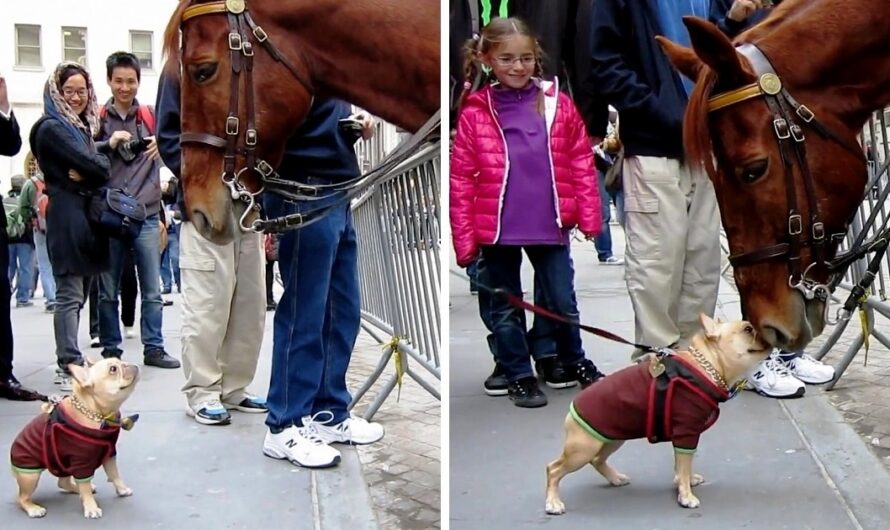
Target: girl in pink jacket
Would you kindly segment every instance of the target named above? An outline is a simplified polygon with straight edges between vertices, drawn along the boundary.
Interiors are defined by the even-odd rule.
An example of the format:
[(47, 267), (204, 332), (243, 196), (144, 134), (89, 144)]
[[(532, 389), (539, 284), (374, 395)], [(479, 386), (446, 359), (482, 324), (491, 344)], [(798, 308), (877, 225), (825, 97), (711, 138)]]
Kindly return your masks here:
[[(450, 216), (457, 263), (464, 267), (479, 257), (484, 261), (485, 277), (479, 279), (480, 285), (505, 290), (521, 298), (520, 270), (523, 248), (544, 291), (548, 308), (577, 321), (579, 317), (573, 284), (574, 272), (569, 251), (569, 230), (576, 226), (590, 239), (600, 231), (601, 219), (597, 179), (583, 122), (570, 99), (558, 90), (557, 82), (545, 82), (536, 77), (541, 74), (541, 49), (526, 24), (515, 18), (496, 18), (467, 46), (466, 83), (452, 152), (450, 183)], [(490, 312), (496, 359), (509, 381), (508, 395), (519, 407), (539, 407), (547, 404), (532, 371), (521, 310), (497, 295), (491, 299)], [(593, 363), (585, 357), (578, 328), (560, 325), (557, 330), (560, 360), (584, 388), (602, 376)], [(489, 68), (496, 81), (469, 95), (470, 84), (483, 64)]]

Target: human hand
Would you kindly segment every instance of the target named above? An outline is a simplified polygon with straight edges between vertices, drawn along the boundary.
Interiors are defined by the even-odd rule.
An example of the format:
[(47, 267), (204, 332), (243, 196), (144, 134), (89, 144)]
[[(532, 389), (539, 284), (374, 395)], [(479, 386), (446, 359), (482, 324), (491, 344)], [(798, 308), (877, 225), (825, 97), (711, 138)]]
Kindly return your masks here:
[(82, 176), (74, 169), (70, 169), (68, 172), (68, 175), (71, 180), (75, 182), (81, 182), (84, 180)]
[(597, 147), (602, 142), (602, 138), (595, 136), (591, 136), (587, 138), (592, 149), (593, 148)]
[(159, 160), (160, 158), (156, 137), (152, 136), (144, 138), (149, 141), (146, 149), (146, 153), (150, 160)]
[(758, 9), (764, 7), (764, 3), (763, 0), (734, 0), (734, 1), (727, 15), (728, 18), (737, 22), (741, 22), (745, 20)]
[(116, 149), (121, 142), (128, 142), (133, 137), (130, 133), (126, 131), (115, 131), (111, 136), (109, 140), (109, 144), (112, 149)]
[(361, 122), (362, 126), (362, 139), (367, 140), (373, 137), (376, 131), (374, 125), (373, 117), (368, 113), (364, 111), (359, 111), (348, 118)]
[(10, 111), (10, 105), (8, 97), (8, 91), (6, 81), (4, 77), (0, 74), (0, 111), (8, 115)]

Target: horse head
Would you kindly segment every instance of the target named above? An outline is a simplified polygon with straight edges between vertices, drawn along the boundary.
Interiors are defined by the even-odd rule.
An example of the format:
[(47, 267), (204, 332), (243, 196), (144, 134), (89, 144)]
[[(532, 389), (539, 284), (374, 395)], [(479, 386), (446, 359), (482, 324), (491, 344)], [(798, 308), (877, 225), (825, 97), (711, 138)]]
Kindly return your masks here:
[[(660, 43), (678, 71), (698, 82), (689, 100), (684, 123), (684, 142), (690, 163), (705, 168), (714, 185), (745, 319), (753, 323), (771, 345), (798, 351), (824, 330), (828, 300), (834, 279), (829, 265), (863, 196), (868, 174), (863, 154), (856, 138), (869, 112), (853, 113), (841, 102), (824, 94), (825, 86), (805, 80), (807, 46), (782, 51), (765, 39), (754, 44), (732, 43), (714, 24), (688, 16), (684, 21), (691, 37), (692, 50), (658, 37)], [(788, 61), (789, 55), (797, 56), (797, 62)]]

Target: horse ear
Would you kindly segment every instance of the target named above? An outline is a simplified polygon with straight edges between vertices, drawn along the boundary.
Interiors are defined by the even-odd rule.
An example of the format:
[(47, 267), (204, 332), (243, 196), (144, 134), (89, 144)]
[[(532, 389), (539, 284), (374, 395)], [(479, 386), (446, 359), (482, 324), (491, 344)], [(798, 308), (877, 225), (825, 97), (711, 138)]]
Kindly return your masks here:
[(662, 36), (656, 36), (655, 38), (675, 68), (682, 74), (691, 80), (696, 81), (703, 65), (702, 61), (691, 48), (687, 48), (679, 45)]
[(688, 30), (691, 43), (696, 55), (706, 64), (714, 70), (721, 82), (730, 85), (736, 84), (740, 85), (746, 82), (746, 73), (740, 60), (740, 56), (729, 38), (712, 23), (697, 17), (685, 16), (683, 21)]

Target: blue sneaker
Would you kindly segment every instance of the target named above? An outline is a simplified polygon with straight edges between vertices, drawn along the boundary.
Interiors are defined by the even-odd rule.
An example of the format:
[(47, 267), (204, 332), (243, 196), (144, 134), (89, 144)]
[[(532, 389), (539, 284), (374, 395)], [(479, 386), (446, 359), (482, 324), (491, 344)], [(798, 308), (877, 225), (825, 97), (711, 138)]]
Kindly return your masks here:
[(187, 414), (195, 419), (199, 423), (205, 425), (228, 425), (231, 421), (231, 416), (223, 405), (217, 400), (212, 400), (198, 404), (197, 411), (189, 407), (187, 409)]
[(268, 410), (266, 403), (266, 399), (261, 397), (249, 394), (245, 394), (245, 396), (238, 404), (230, 403), (224, 403), (224, 407), (229, 410), (237, 410), (241, 412), (252, 413), (266, 413)]

